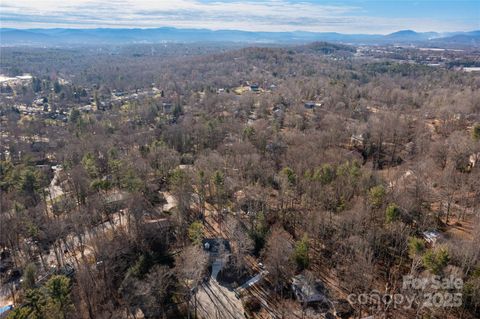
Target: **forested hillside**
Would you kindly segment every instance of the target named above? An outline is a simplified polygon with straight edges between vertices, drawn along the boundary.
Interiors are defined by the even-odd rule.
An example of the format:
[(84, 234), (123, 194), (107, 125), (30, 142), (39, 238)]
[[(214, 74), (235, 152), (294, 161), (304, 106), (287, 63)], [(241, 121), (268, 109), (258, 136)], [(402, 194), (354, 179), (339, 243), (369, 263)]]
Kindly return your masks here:
[[(391, 318), (479, 318), (480, 305), (480, 74), (459, 68), (435, 67), (409, 61), (360, 55), (355, 47), (321, 42), (302, 46), (260, 48), (235, 45), (168, 44), (75, 49), (2, 48), (0, 111), (0, 269), (1, 275), (0, 306), (14, 303), (6, 318), (360, 318), (379, 314)], [(458, 287), (414, 287), (405, 283), (405, 277), (430, 280), (435, 275), (462, 281)], [(412, 302), (376, 301), (371, 295), (411, 297)], [(442, 302), (427, 305), (436, 293)], [(362, 293), (369, 296), (367, 303), (357, 298)]]

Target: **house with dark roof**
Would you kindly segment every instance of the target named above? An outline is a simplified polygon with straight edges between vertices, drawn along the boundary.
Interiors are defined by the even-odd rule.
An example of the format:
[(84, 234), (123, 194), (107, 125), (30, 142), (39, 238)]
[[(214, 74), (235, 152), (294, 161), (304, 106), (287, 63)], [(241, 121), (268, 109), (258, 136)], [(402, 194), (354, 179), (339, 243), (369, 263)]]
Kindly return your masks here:
[(250, 90), (254, 92), (258, 92), (259, 90), (259, 85), (257, 84), (251, 84), (250, 86)]
[(297, 300), (302, 303), (316, 303), (314, 302), (323, 303), (328, 303), (328, 300), (325, 294), (326, 290), (323, 284), (320, 280), (306, 278), (308, 277), (303, 274), (300, 274), (292, 278), (292, 289), (295, 295)]

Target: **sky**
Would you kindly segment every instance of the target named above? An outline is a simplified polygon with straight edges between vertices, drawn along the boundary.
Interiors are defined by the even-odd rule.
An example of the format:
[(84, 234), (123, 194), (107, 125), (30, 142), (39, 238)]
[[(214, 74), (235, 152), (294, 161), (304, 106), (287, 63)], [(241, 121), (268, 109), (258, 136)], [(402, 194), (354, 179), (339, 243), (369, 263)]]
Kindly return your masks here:
[(382, 1), (366, 0), (329, 1), (313, 0), (250, 0), (246, 1), (232, 0), (114, 0), (107, 1), (91, 0), (0, 0), (0, 28), (54, 28), (58, 27), (75, 28), (150, 28), (163, 27), (221, 29), (230, 29), (252, 31), (300, 31), (378, 34), (385, 34), (401, 30), (410, 29), (421, 32), (432, 31), (440, 32), (480, 30), (480, 0), (469, 1), (423, 0), (412, 1), (408, 0), (386, 0)]

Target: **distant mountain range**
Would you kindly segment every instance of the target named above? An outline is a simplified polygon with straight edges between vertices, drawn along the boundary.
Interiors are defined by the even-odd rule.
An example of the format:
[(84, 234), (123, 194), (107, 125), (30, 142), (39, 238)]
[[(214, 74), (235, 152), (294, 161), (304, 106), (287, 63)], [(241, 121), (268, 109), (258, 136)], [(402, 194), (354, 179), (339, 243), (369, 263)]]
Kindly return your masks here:
[(443, 33), (429, 32), (420, 33), (410, 30), (404, 30), (386, 35), (366, 34), (344, 34), (332, 32), (255, 32), (232, 30), (183, 29), (164, 27), (161, 28), (141, 29), (110, 29), (106, 28), (90, 29), (69, 29), (65, 28), (43, 29), (16, 29), (4, 28), (0, 29), (0, 44), (4, 46), (19, 45), (51, 46), (86, 45), (99, 45), (145, 43), (180, 42), (232, 42), (255, 43), (304, 43), (316, 41), (325, 41), (349, 44), (381, 45), (390, 44), (406, 45), (410, 44), (432, 46), (480, 46), (480, 31)]

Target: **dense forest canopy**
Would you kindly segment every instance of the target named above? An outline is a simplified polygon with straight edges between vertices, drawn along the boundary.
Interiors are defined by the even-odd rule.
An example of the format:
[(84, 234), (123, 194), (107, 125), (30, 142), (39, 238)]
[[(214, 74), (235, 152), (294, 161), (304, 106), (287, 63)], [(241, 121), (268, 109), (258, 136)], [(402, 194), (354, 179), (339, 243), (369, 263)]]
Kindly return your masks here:
[[(1, 278), (0, 301), (15, 303), (7, 318), (216, 318), (214, 312), (223, 318), (343, 318), (382, 315), (393, 318), (478, 318), (480, 314), (480, 73), (463, 71), (455, 63), (437, 67), (410, 58), (424, 54), (411, 48), (396, 51), (394, 58), (343, 45), (320, 42), (301, 46), (277, 47), (247, 47), (237, 44), (172, 44), (74, 48), (1, 47), (0, 135), (0, 222)], [(405, 275), (427, 280), (434, 275), (462, 280), (461, 288), (429, 291), (405, 288)], [(389, 303), (353, 302), (351, 296), (373, 292), (415, 298), (411, 307), (389, 307)], [(461, 299), (458, 305), (425, 306), (423, 295), (439, 293)], [(477, 51), (445, 53), (460, 55), (470, 62), (478, 60)], [(305, 286), (319, 288), (314, 297), (305, 294)]]

